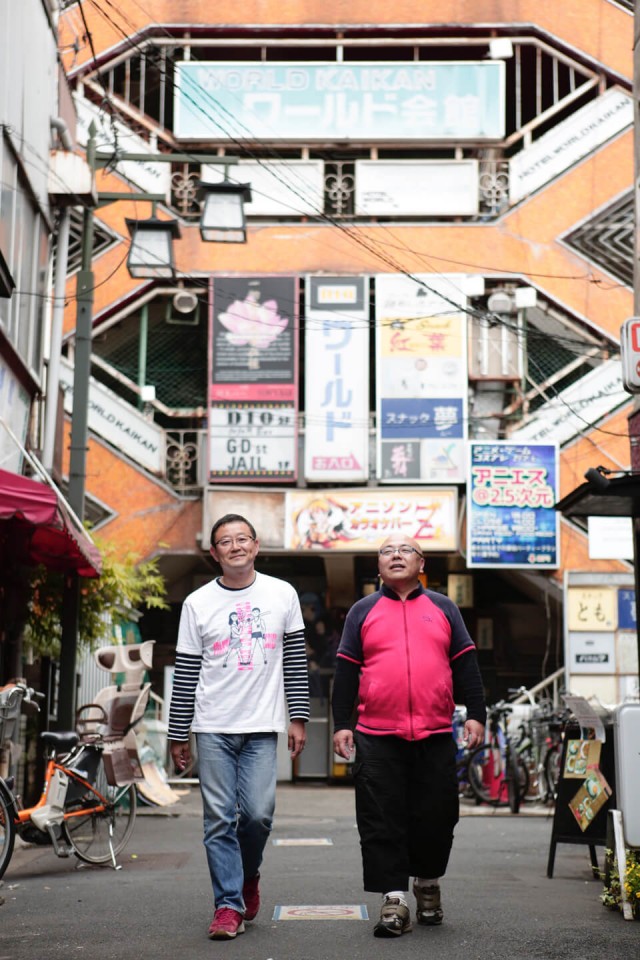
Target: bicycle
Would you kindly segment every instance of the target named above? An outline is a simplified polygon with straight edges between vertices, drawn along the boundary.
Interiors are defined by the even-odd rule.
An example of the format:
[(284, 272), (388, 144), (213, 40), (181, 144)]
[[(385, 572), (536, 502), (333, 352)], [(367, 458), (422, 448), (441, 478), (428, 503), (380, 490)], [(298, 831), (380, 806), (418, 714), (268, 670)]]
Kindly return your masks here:
[[(17, 835), (27, 842), (52, 846), (57, 856), (66, 858), (72, 853), (82, 861), (92, 864), (111, 863), (114, 869), (120, 869), (115, 858), (127, 844), (134, 827), (137, 807), (135, 786), (130, 782), (121, 786), (115, 785), (112, 764), (105, 765), (105, 740), (95, 726), (96, 705), (92, 705), (91, 731), (82, 739), (77, 732), (45, 732), (40, 735), (47, 749), (47, 762), (42, 794), (37, 804), (23, 809), (19, 796), (14, 791), (14, 777), (0, 780), (0, 879), (9, 866)], [(39, 709), (35, 699), (42, 696), (24, 684), (16, 683), (0, 696), (0, 744), (3, 739), (4, 720), (19, 711), (23, 703), (29, 703)]]
[(486, 803), (493, 806), (508, 806), (513, 813), (519, 812), (521, 802), (527, 794), (529, 787), (529, 773), (526, 765), (516, 750), (514, 741), (507, 731), (507, 717), (513, 711), (511, 706), (502, 701), (488, 709), (488, 741), (471, 751), (467, 760), (467, 779), (473, 793), (479, 802)]
[(564, 728), (567, 717), (567, 711), (554, 709), (551, 703), (545, 700), (538, 702), (527, 688), (522, 686), (516, 689), (509, 690), (509, 694), (519, 697), (525, 697), (532, 709), (529, 717), (521, 722), (518, 729), (518, 737), (514, 744), (515, 749), (522, 758), (529, 771), (532, 799), (544, 803), (551, 803), (555, 799), (560, 771), (561, 749)]
[(468, 763), (470, 752), (464, 739), (464, 724), (466, 720), (466, 711), (464, 707), (456, 706), (453, 713), (452, 724), (453, 739), (456, 745), (456, 772), (458, 784), (458, 795), (460, 800), (473, 800), (476, 804), (480, 802), (474, 793), (469, 782)]

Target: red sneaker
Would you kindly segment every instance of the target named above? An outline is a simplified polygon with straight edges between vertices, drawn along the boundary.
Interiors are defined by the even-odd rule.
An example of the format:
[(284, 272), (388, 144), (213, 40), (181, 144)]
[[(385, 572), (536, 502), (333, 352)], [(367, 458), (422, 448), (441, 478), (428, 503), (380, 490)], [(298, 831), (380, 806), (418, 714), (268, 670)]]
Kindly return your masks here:
[(260, 901), (259, 882), (260, 874), (258, 873), (253, 877), (245, 880), (242, 893), (245, 904), (244, 920), (251, 921), (257, 916), (260, 906)]
[(233, 939), (237, 935), (245, 932), (242, 914), (231, 908), (223, 907), (216, 910), (214, 917), (208, 932), (209, 939)]

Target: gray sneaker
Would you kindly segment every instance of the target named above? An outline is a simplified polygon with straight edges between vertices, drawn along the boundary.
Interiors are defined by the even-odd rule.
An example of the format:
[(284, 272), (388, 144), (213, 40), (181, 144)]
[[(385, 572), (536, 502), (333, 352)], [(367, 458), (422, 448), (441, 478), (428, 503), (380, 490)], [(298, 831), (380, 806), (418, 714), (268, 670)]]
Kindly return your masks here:
[(440, 885), (422, 885), (414, 881), (413, 888), (413, 892), (416, 898), (417, 904), (416, 918), (418, 923), (425, 925), (438, 925), (442, 923), (443, 919), (443, 911), (441, 906)]
[(396, 897), (385, 897), (381, 908), (379, 921), (375, 925), (373, 933), (375, 937), (382, 937), (387, 938), (396, 937), (412, 930), (409, 907), (403, 901)]

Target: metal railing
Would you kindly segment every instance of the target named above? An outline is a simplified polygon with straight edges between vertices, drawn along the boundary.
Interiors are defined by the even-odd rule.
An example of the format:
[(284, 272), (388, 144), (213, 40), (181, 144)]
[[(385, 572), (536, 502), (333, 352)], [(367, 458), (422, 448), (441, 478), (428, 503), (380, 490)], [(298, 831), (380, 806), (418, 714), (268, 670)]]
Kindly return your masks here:
[(550, 700), (554, 709), (562, 708), (562, 703), (560, 697), (560, 692), (564, 687), (565, 668), (561, 667), (548, 677), (518, 696), (511, 702), (515, 704), (525, 704), (531, 702), (531, 698), (536, 699), (542, 694)]

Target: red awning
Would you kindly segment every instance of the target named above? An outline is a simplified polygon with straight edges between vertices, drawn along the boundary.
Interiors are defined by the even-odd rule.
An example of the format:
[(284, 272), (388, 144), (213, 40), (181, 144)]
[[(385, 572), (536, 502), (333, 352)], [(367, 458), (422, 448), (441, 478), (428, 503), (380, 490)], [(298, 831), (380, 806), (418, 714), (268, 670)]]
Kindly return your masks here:
[(48, 568), (66, 572), (75, 571), (80, 577), (98, 577), (101, 570), (101, 557), (99, 551), (76, 521), (62, 497), (46, 484), (0, 469), (0, 539), (7, 562), (12, 560), (30, 565), (44, 564)]

